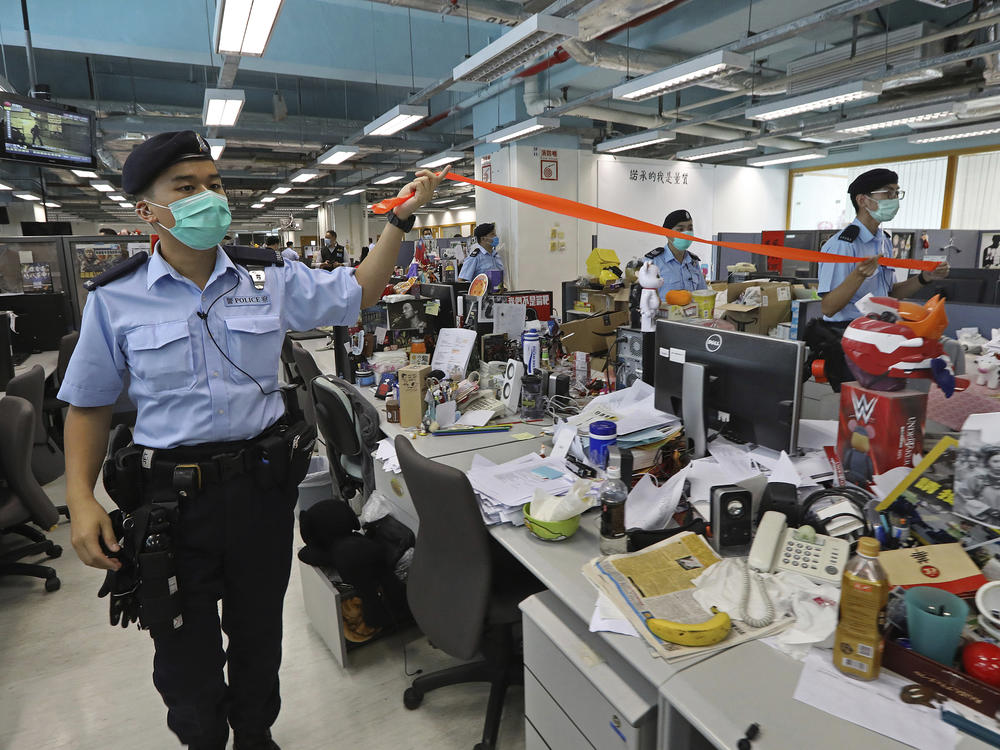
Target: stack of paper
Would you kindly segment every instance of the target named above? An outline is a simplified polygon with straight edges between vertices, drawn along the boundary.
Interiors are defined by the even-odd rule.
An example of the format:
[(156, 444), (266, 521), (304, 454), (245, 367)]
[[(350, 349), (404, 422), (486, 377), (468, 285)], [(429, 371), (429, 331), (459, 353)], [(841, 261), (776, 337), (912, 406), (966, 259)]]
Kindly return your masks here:
[(616, 422), (618, 442), (622, 442), (623, 438), (640, 432), (649, 437), (645, 431), (678, 424), (679, 420), (674, 416), (656, 409), (654, 403), (654, 388), (643, 381), (636, 381), (631, 387), (596, 397), (586, 405), (580, 414), (569, 418), (568, 422), (576, 427), (581, 435), (589, 434), (589, 426), (593, 421), (607, 420)]
[(572, 487), (572, 476), (566, 469), (562, 460), (552, 457), (544, 459), (533, 453), (499, 465), (490, 465), (486, 462), (474, 462), (467, 476), (480, 501), (480, 506), (485, 522), (489, 525), (507, 522), (519, 525), (523, 523), (522, 506), (531, 501), (537, 488), (549, 494), (562, 496)]

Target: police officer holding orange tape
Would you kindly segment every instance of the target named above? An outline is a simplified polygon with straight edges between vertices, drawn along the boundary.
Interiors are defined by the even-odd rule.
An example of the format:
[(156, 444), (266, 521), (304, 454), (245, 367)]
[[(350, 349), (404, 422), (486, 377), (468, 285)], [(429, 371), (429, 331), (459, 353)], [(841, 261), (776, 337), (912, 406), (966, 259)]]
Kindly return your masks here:
[[(392, 213), (376, 247), (359, 267), (326, 271), (284, 261), (275, 250), (219, 247), (232, 221), (225, 192), (206, 140), (192, 131), (159, 134), (135, 148), (122, 169), (123, 190), (136, 197), (136, 214), (161, 235), (151, 258), (143, 252), (93, 280), (83, 315), (80, 337), (58, 397), (71, 404), (65, 428), (67, 491), (74, 547), (85, 564), (111, 571), (105, 588), (126, 625), (133, 616), (150, 629), (155, 645), (153, 680), (168, 709), (168, 725), (183, 743), (197, 750), (224, 750), (232, 726), (237, 750), (277, 750), (269, 730), (278, 715), (282, 606), (289, 574), (296, 488), (311, 451), (292, 426), (276, 377), (285, 330), (356, 322), (361, 308), (376, 303), (392, 271), (404, 233), (412, 227), (414, 211), (430, 199), (441, 178), (423, 171), (399, 193), (413, 196)], [(113, 523), (93, 494), (108, 438), (111, 410), (129, 372), (129, 394), (138, 411), (133, 444), (116, 452), (118, 490), (127, 474), (132, 482), (121, 497), (148, 527), (137, 541)], [(141, 552), (169, 561), (169, 590), (137, 607), (127, 602), (132, 593), (119, 579), (136, 560), (118, 542), (137, 543)], [(163, 573), (139, 560), (139, 579)], [(230, 641), (223, 652), (222, 631)], [(228, 664), (228, 686), (222, 670)]]

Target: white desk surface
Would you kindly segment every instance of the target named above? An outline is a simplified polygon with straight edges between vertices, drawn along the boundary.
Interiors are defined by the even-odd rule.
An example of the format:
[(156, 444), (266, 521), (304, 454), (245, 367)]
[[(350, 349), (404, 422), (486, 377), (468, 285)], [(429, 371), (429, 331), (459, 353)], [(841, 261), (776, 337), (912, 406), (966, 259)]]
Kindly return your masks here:
[(50, 350), (30, 355), (22, 364), (18, 365), (14, 368), (14, 375), (20, 375), (28, 371), (37, 364), (42, 365), (46, 378), (50, 377), (57, 369), (58, 359), (58, 351)]

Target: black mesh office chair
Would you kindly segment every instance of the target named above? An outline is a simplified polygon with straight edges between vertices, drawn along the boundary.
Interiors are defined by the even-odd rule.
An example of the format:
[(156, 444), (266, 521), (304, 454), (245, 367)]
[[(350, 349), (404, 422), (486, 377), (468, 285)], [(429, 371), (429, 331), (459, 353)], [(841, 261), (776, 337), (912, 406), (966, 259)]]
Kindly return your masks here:
[(496, 746), (505, 694), (509, 684), (524, 683), (521, 656), (515, 647), (514, 628), (520, 621), (519, 602), (544, 588), (489, 537), (470, 483), (463, 472), (420, 456), (405, 435), (395, 438), (396, 453), (420, 523), (407, 583), (407, 597), (414, 619), (433, 645), (456, 658), (466, 660), (481, 652), (483, 659), (417, 677), (403, 695), (406, 708), (417, 709), (426, 693), (441, 687), (471, 682), (489, 682), (491, 687), (481, 742), (475, 746), (477, 750), (493, 750)]
[(314, 378), (320, 376), (321, 372), (312, 354), (296, 341), (291, 346), (293, 359), (298, 373), (306, 393), (304, 412), (306, 420), (313, 425), (317, 425), (315, 405), (309, 385)]
[[(306, 382), (311, 401), (314, 405), (317, 427), (325, 442), (331, 477), (339, 489), (340, 499), (349, 500), (359, 492), (364, 493), (366, 465), (370, 468), (373, 460), (370, 454), (370, 448), (366, 450), (360, 424), (350, 401), (340, 387), (322, 375)], [(362, 501), (366, 501), (367, 497), (362, 496)]]
[(60, 450), (64, 450), (63, 436), (64, 424), (63, 412), (69, 405), (57, 397), (58, 391), (65, 377), (69, 362), (79, 338), (79, 331), (74, 331), (61, 337), (58, 353), (57, 366), (53, 382), (46, 387), (43, 403), (43, 413), (46, 428), (50, 438)]
[(61, 476), (65, 470), (65, 463), (63, 453), (50, 438), (45, 426), (43, 415), (45, 380), (44, 368), (40, 365), (36, 365), (28, 371), (16, 376), (9, 381), (6, 388), (6, 395), (25, 399), (34, 411), (34, 425), (32, 441), (31, 466), (34, 475), (39, 484), (46, 484)]
[(30, 522), (44, 529), (49, 529), (57, 523), (60, 514), (39, 485), (32, 472), (32, 436), (35, 430), (35, 416), (31, 404), (18, 397), (8, 396), (0, 399), (0, 467), (4, 481), (0, 483), (0, 535), (16, 534), (28, 538), (32, 543), (15, 548), (0, 555), (0, 575), (24, 575), (45, 579), (45, 591), (56, 591), (61, 585), (53, 567), (17, 562), (25, 557), (44, 554), (51, 558), (60, 557), (62, 548), (49, 540), (40, 532), (26, 524)]

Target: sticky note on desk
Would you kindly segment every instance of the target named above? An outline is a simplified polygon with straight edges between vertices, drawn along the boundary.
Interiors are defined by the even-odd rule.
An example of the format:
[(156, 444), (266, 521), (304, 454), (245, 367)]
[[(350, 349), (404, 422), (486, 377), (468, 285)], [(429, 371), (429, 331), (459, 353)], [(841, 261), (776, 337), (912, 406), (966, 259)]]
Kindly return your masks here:
[(535, 435), (529, 432), (522, 432), (524, 433), (519, 433), (511, 435), (512, 438), (516, 440), (524, 440), (531, 439), (535, 437)]
[(545, 479), (555, 479), (563, 476), (563, 473), (549, 466), (541, 466), (532, 470), (532, 473), (537, 475)]

